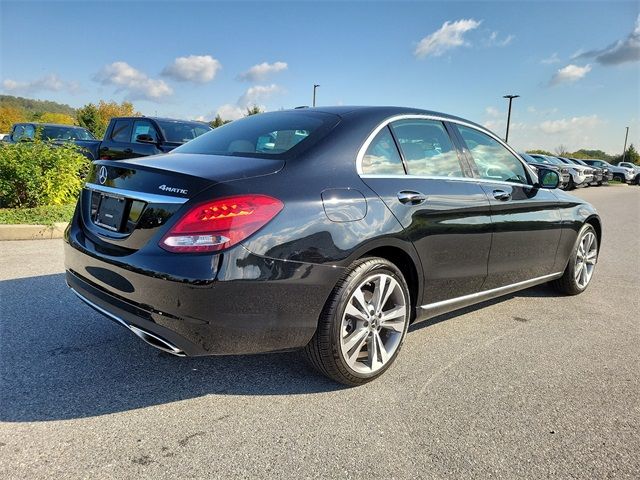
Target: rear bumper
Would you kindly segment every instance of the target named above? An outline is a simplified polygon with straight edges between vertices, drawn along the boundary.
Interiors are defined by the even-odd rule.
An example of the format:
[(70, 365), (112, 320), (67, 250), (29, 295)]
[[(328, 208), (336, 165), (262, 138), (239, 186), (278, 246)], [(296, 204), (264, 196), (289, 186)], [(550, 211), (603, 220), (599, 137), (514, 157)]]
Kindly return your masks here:
[(72, 226), (65, 239), (65, 262), (67, 283), (82, 300), (111, 319), (128, 328), (149, 343), (171, 353), (190, 356), (259, 353), (296, 349), (306, 345), (315, 332), (318, 318), (331, 291), (343, 270), (339, 267), (275, 260), (255, 255), (240, 246), (218, 255), (204, 256), (185, 256), (183, 261), (209, 264), (212, 277), (200, 279), (174, 279), (165, 273), (136, 269), (133, 257), (129, 265), (110, 258), (103, 258), (87, 244), (83, 245), (74, 235)]

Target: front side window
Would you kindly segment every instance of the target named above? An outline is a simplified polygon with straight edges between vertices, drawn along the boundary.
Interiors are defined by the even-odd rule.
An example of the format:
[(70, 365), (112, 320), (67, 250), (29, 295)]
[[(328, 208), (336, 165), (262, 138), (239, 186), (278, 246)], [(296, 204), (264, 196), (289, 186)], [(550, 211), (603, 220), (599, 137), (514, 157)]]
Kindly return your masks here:
[(113, 129), (111, 136), (111, 139), (116, 142), (126, 143), (130, 143), (132, 126), (132, 121), (124, 119), (122, 120), (116, 120)]
[(389, 128), (385, 126), (376, 136), (368, 147), (362, 160), (362, 174), (385, 175), (404, 175), (405, 173), (401, 158)]
[(132, 133), (131, 137), (130, 142), (133, 143), (137, 142), (137, 137), (140, 135), (147, 135), (151, 137), (154, 142), (158, 143), (158, 136), (156, 130), (151, 122), (147, 120), (136, 120), (133, 125)]
[(481, 178), (489, 180), (504, 181), (524, 184), (528, 184), (528, 177), (525, 168), (518, 158), (513, 155), (510, 151), (497, 141), (488, 135), (472, 128), (467, 127), (460, 125), (456, 125), (459, 131), (468, 148), (477, 167)]
[(464, 177), (463, 171), (456, 152), (442, 122), (430, 120), (413, 119), (394, 122), (391, 126), (404, 157), (409, 175), (449, 177)]

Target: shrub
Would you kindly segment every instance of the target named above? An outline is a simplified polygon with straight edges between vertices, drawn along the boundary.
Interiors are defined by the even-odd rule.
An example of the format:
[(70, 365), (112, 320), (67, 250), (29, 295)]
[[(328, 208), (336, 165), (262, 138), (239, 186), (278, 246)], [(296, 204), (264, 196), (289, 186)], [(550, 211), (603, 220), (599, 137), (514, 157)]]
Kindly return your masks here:
[(82, 186), (82, 180), (90, 163), (78, 150), (76, 146), (72, 144), (54, 145), (37, 140), (30, 142), (21, 142), (14, 144), (1, 144), (0, 149), (0, 207), (33, 207), (45, 205), (61, 205), (73, 202), (77, 196)]

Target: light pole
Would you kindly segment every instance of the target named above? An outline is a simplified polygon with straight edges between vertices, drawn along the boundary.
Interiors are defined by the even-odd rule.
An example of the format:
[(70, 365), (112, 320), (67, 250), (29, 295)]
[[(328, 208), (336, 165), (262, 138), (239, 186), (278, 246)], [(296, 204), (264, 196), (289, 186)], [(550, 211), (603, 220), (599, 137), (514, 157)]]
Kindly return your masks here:
[(629, 127), (627, 125), (626, 130), (624, 145), (623, 152), (622, 162), (625, 162), (626, 156), (626, 148), (628, 136)]
[(312, 106), (315, 107), (316, 105), (316, 89), (321, 85), (317, 84), (314, 84), (313, 87), (313, 101)]
[(505, 143), (508, 143), (510, 121), (512, 102), (514, 98), (518, 98), (520, 96), (518, 95), (514, 95), (508, 94), (510, 95), (504, 95), (503, 98), (508, 99), (509, 99), (508, 114), (506, 129)]

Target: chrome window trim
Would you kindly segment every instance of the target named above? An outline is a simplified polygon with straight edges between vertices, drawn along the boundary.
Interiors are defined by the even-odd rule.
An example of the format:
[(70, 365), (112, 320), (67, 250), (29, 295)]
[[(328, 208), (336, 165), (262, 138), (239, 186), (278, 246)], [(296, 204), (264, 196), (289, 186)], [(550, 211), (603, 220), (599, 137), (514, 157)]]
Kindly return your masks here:
[(143, 201), (147, 203), (159, 203), (182, 204), (188, 201), (188, 198), (169, 196), (121, 189), (90, 183), (86, 183), (84, 187), (86, 189), (124, 198)]
[(407, 175), (409, 174), (402, 175), (394, 174), (385, 175), (369, 174), (363, 174), (359, 176), (364, 179), (371, 178), (387, 179), (391, 178), (396, 179), (414, 179), (437, 180), (468, 182), (477, 183), (496, 184), (514, 186), (528, 188), (539, 188), (534, 185), (499, 180), (494, 180), (470, 177), (459, 177), (437, 176)]
[[(373, 178), (372, 176), (379, 178), (389, 178), (404, 177), (400, 175), (386, 175), (380, 176), (372, 174), (365, 174), (362, 170), (362, 164), (363, 158), (372, 141), (380, 131), (391, 123), (399, 120), (412, 119), (430, 120), (461, 125), (473, 129), (490, 137), (506, 148), (523, 166), (530, 175), (533, 180), (537, 180), (537, 176), (530, 166), (522, 159), (516, 151), (489, 130), (474, 124), (461, 120), (449, 118), (437, 115), (419, 114), (400, 114), (389, 117), (379, 124), (369, 135), (359, 150), (356, 159), (356, 168), (358, 175), (364, 178)], [(515, 185), (534, 187), (530, 184), (524, 184), (513, 182), (495, 181), (484, 179), (469, 177), (464, 177), (478, 181), (484, 180), (493, 183), (505, 183)], [(417, 176), (406, 174), (405, 177), (437, 179), (446, 178), (450, 179), (452, 177), (424, 176)], [(455, 149), (455, 143), (452, 138), (452, 143)]]

